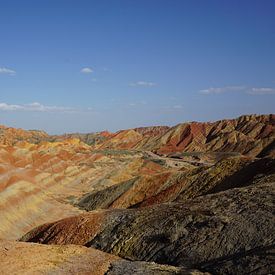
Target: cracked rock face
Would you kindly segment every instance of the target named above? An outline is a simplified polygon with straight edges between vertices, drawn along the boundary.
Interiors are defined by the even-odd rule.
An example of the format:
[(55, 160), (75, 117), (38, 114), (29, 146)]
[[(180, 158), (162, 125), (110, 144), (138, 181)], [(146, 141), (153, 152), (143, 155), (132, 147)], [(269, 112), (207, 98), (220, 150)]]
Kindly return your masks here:
[(271, 262), (275, 262), (273, 253), (275, 236), (274, 229), (274, 217), (272, 213), (274, 194), (274, 182), (238, 188), (196, 198), (186, 203), (168, 203), (137, 209), (95, 211), (72, 218), (65, 219), (54, 223), (44, 225), (34, 229), (23, 237), (21, 241), (37, 242), (47, 244), (78, 244), (99, 249), (131, 260), (149, 261), (176, 266), (184, 266), (210, 272), (224, 274), (248, 273), (253, 274), (272, 272)]

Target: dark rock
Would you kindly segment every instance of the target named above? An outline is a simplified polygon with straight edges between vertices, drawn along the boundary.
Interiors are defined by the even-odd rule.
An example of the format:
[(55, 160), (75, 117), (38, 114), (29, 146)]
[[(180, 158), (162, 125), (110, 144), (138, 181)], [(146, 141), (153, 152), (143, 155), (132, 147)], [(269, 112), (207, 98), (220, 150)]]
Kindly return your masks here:
[(92, 192), (88, 194), (85, 195), (76, 205), (82, 209), (89, 211), (97, 209), (102, 209), (107, 208), (118, 198), (125, 192), (130, 188), (132, 187), (136, 179), (136, 178), (129, 180), (101, 190)]
[[(34, 229), (21, 239), (25, 241), (56, 244), (76, 243), (95, 248), (135, 261), (149, 261), (176, 266), (183, 266), (220, 274), (245, 274), (257, 271), (261, 274), (270, 273), (271, 265), (275, 261), (270, 250), (274, 245), (275, 235), (274, 231), (275, 221), (273, 213), (274, 207), (274, 183), (263, 183), (241, 188), (237, 188), (214, 194), (202, 196), (185, 203), (167, 203), (138, 209), (124, 210), (111, 210), (87, 213), (82, 218), (76, 219), (68, 226), (69, 220), (64, 220)], [(84, 230), (85, 234), (78, 233), (80, 226), (85, 228), (85, 224), (89, 224), (89, 216), (98, 228), (89, 235), (89, 230)], [(249, 263), (256, 258), (254, 267)], [(262, 251), (266, 251), (266, 257)]]

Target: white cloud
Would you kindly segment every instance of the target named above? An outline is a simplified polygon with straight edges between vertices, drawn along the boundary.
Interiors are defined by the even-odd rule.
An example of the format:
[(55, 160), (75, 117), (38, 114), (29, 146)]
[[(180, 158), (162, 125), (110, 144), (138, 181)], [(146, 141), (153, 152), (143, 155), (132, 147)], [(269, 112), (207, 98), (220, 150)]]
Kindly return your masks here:
[(22, 107), (23, 106), (17, 105), (12, 105), (4, 103), (0, 103), (0, 110), (3, 111), (16, 111), (21, 109)]
[(254, 87), (238, 86), (227, 86), (223, 87), (213, 87), (199, 91), (199, 93), (207, 95), (212, 94), (221, 94), (229, 92), (240, 92), (252, 95), (270, 95), (275, 94), (275, 88), (265, 87), (257, 87), (259, 88)]
[(16, 71), (5, 67), (0, 67), (0, 74), (2, 74), (15, 75), (16, 73)]
[(91, 68), (89, 67), (85, 67), (81, 69), (81, 73), (88, 74), (92, 73), (95, 71)]
[(41, 104), (37, 102), (32, 103), (28, 104), (20, 104), (22, 105), (13, 104), (1, 103), (0, 101), (0, 111), (18, 111), (37, 112), (72, 112), (76, 111), (76, 109), (68, 107), (58, 106), (49, 106)]
[(275, 94), (275, 88), (268, 88), (265, 87), (261, 88), (252, 88), (251, 90), (247, 91), (248, 94), (255, 95), (268, 95)]
[(133, 87), (139, 86), (142, 87), (152, 87), (157, 85), (157, 84), (153, 82), (143, 81), (138, 81), (136, 82), (128, 84)]
[(199, 93), (204, 94), (219, 94), (227, 92), (229, 92), (244, 91), (246, 88), (243, 86), (226, 86), (224, 87), (211, 87), (207, 89), (201, 90), (200, 89)]

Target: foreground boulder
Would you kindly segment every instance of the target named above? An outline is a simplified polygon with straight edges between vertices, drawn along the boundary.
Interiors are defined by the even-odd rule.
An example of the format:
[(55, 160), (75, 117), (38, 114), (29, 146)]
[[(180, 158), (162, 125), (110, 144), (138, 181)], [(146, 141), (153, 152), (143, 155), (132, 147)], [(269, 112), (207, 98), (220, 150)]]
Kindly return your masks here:
[(202, 196), (185, 203), (167, 203), (136, 209), (94, 211), (71, 218), (64, 219), (54, 223), (46, 224), (36, 228), (21, 238), (22, 241), (36, 242), (47, 244), (77, 244), (95, 248), (135, 261), (152, 261), (162, 264), (167, 264), (175, 266), (184, 266), (218, 274), (267, 274), (272, 272), (272, 265), (274, 261), (274, 253), (275, 235), (274, 230), (275, 222), (273, 212), (274, 182), (261, 183), (241, 188), (232, 189), (214, 194)]

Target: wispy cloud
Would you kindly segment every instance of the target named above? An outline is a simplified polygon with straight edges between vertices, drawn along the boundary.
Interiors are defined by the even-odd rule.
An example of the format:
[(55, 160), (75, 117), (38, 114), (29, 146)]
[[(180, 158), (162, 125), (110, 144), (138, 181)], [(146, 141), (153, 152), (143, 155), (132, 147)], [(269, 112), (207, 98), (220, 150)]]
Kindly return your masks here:
[(174, 104), (173, 109), (182, 109), (184, 107), (181, 105), (175, 105)]
[(268, 95), (275, 94), (275, 88), (268, 88), (262, 87), (264, 88), (253, 88), (249, 91), (247, 92), (248, 94), (257, 95)]
[(82, 68), (80, 72), (85, 74), (89, 74), (94, 72), (95, 71), (91, 68), (89, 67), (85, 67), (83, 68)]
[(15, 75), (16, 73), (16, 71), (15, 70), (4, 67), (0, 67), (0, 74)]
[(224, 87), (211, 87), (207, 89), (200, 90), (199, 93), (204, 94), (219, 94), (229, 92), (243, 91), (247, 88), (244, 86), (226, 86)]
[(133, 87), (138, 87), (136, 86), (145, 87), (152, 87), (157, 85), (157, 84), (153, 82), (143, 81), (139, 81), (135, 82), (128, 84)]
[(77, 109), (69, 107), (57, 106), (50, 106), (44, 105), (40, 103), (36, 102), (28, 104), (13, 104), (1, 103), (0, 101), (0, 111), (16, 111), (35, 112), (73, 112), (77, 111)]
[(219, 94), (235, 92), (239, 92), (252, 95), (271, 95), (275, 94), (275, 88), (265, 87), (255, 87), (237, 86), (227, 86), (223, 87), (211, 87), (207, 89), (200, 90), (199, 93), (202, 94), (206, 95), (215, 94)]

